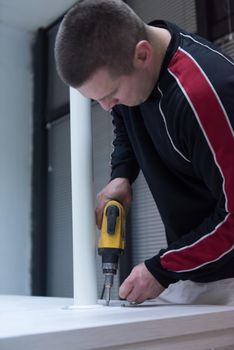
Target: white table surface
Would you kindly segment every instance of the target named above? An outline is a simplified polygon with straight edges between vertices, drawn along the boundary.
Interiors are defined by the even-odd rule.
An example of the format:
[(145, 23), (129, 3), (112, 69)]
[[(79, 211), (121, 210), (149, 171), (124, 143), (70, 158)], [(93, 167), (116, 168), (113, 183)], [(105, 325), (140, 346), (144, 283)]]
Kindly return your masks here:
[(130, 349), (141, 350), (145, 349), (176, 350), (190, 350), (209, 349), (215, 346), (233, 345), (234, 350), (234, 306), (192, 305), (157, 305), (151, 301), (140, 306), (120, 306), (124, 302), (112, 301), (110, 307), (99, 305), (89, 308), (69, 309), (68, 306), (73, 304), (73, 299), (38, 297), (10, 296), (0, 296), (0, 350), (48, 350), (113, 349)]

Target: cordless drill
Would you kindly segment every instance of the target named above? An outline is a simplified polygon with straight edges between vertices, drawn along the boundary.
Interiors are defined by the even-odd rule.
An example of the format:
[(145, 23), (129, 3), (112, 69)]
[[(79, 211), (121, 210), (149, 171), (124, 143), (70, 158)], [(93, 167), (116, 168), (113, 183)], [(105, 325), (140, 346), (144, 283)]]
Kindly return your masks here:
[(124, 230), (125, 212), (123, 206), (118, 202), (114, 200), (109, 200), (104, 209), (100, 236), (98, 246), (98, 253), (102, 258), (102, 268), (105, 278), (103, 290), (101, 299), (106, 294), (106, 305), (108, 306), (110, 302), (110, 294), (114, 279), (114, 275), (116, 274), (118, 267), (119, 255), (123, 254), (124, 248)]

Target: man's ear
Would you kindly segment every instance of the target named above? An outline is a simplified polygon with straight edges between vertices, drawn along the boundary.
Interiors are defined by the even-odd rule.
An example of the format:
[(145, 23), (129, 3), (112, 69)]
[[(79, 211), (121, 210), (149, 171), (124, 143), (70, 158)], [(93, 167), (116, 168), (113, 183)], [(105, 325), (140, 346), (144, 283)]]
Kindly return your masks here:
[(134, 67), (137, 68), (144, 68), (148, 66), (152, 58), (153, 50), (152, 46), (147, 40), (143, 40), (139, 42), (138, 42), (135, 48), (133, 63)]

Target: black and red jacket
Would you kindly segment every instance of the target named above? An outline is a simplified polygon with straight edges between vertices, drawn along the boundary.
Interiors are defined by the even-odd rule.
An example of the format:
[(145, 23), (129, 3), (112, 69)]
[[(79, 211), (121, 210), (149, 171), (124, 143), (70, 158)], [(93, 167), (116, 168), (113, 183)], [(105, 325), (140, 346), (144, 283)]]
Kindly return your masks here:
[(145, 262), (148, 269), (164, 287), (179, 280), (189, 280), (205, 282), (234, 277), (234, 111), (234, 61), (210, 43), (196, 35), (187, 32), (170, 23), (162, 21), (153, 21), (151, 25), (167, 28), (171, 32), (172, 38), (165, 56), (159, 78), (148, 100), (137, 107), (115, 106), (112, 111), (115, 130), (114, 150), (112, 154), (112, 178), (125, 177), (132, 183), (138, 175), (139, 169), (142, 170), (156, 203), (165, 227), (168, 245), (167, 249), (162, 249), (158, 254)]

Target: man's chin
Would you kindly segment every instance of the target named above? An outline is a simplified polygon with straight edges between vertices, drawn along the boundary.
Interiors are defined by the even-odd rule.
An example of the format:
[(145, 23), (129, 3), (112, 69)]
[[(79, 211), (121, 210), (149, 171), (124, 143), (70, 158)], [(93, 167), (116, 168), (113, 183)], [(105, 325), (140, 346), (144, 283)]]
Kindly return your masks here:
[(134, 107), (138, 106), (143, 103), (144, 103), (146, 99), (142, 100), (144, 99), (140, 100), (136, 102), (137, 101), (130, 103), (122, 103), (122, 105), (129, 107)]

